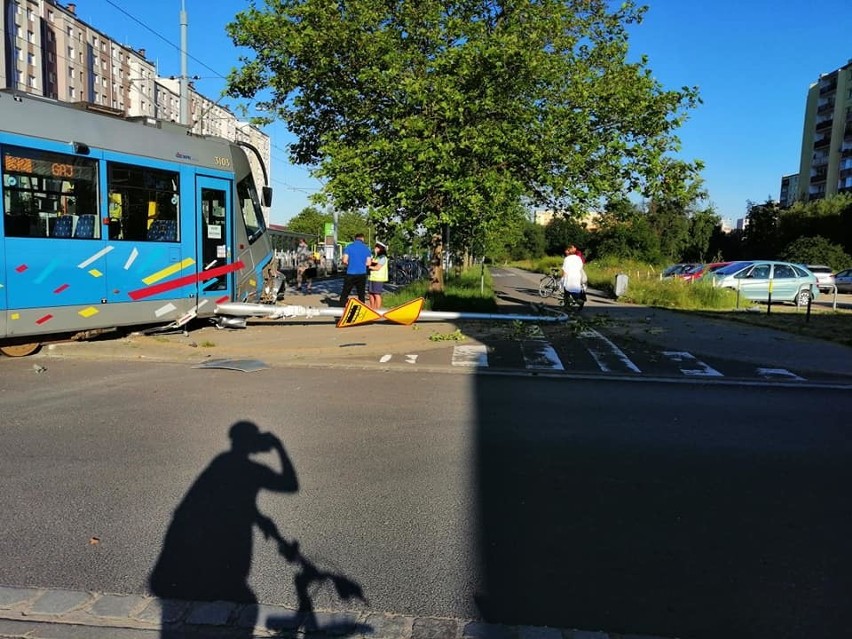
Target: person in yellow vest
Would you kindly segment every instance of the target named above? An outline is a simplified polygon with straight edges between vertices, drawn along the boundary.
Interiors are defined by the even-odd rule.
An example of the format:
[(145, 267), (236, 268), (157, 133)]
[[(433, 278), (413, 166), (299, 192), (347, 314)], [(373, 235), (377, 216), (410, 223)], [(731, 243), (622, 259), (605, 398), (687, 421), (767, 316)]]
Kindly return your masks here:
[(369, 297), (368, 306), (376, 311), (381, 308), (384, 283), (388, 281), (388, 269), (387, 247), (384, 243), (377, 241), (374, 248), (375, 255), (372, 260), (368, 265), (368, 291)]

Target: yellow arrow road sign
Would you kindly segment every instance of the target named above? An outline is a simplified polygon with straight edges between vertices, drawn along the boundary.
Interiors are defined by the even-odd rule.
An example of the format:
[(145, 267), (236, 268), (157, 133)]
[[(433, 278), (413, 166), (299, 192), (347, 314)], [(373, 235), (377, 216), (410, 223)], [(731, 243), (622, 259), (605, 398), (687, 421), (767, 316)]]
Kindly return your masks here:
[(350, 298), (345, 307), (343, 313), (336, 326), (340, 328), (364, 324), (376, 321), (382, 317), (381, 314), (370, 308), (355, 298)]
[(385, 319), (391, 322), (404, 325), (409, 325), (415, 322), (418, 318), (425, 302), (424, 298), (420, 297), (393, 308), (382, 314), (370, 308), (355, 298), (349, 299), (336, 326), (340, 328), (365, 324), (374, 322), (380, 319)]
[(383, 315), (384, 319), (398, 324), (409, 325), (415, 322), (419, 316), (425, 301), (423, 297), (412, 300), (387, 311)]

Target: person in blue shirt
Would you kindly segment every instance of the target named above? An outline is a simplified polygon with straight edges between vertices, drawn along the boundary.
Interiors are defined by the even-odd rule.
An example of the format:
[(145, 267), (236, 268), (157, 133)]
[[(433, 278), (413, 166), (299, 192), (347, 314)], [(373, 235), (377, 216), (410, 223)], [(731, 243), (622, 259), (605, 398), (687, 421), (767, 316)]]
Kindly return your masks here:
[(360, 233), (355, 236), (354, 241), (348, 244), (343, 251), (342, 260), (346, 270), (341, 291), (340, 302), (342, 306), (346, 305), (350, 292), (355, 288), (359, 299), (362, 303), (366, 303), (366, 288), (368, 265), (372, 260), (372, 253), (364, 241), (364, 234)]

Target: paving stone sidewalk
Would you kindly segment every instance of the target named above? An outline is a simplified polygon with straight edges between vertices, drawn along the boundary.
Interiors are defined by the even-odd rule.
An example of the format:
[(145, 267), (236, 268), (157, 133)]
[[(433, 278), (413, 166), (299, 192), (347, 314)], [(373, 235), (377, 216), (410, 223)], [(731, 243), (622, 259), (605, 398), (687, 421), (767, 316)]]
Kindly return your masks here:
[(250, 605), (225, 602), (196, 602), (166, 601), (151, 597), (54, 589), (23, 588), (0, 586), (0, 637), (35, 639), (155, 639), (160, 636), (192, 638), (240, 639), (275, 637), (306, 639), (323, 639), (329, 637), (351, 637), (377, 639), (661, 639), (647, 636), (614, 634), (605, 632), (525, 626), (505, 626), (470, 620), (405, 616), (367, 612), (314, 611), (307, 615), (286, 607), (264, 604)]

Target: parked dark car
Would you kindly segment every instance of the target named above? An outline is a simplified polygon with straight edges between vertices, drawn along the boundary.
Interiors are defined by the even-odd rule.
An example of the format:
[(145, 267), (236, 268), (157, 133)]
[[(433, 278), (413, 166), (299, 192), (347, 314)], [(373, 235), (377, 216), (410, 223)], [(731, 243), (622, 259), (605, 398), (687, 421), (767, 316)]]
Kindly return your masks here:
[(838, 272), (834, 276), (835, 280), (835, 284), (839, 293), (848, 293), (852, 292), (852, 267)]
[(687, 272), (702, 265), (695, 263), (679, 263), (671, 265), (662, 271), (661, 276), (663, 278), (670, 278), (682, 275)]

